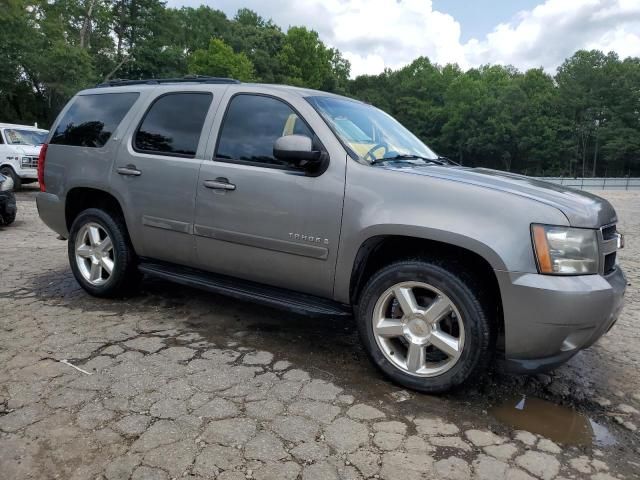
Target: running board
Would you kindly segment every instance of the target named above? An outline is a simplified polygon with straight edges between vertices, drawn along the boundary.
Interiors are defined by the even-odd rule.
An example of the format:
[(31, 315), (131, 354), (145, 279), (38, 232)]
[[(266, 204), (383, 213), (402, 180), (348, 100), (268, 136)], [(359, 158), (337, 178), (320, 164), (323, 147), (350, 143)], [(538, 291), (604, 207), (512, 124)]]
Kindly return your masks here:
[(253, 282), (179, 266), (142, 260), (138, 268), (142, 273), (174, 282), (242, 300), (248, 301), (313, 317), (338, 316), (351, 316), (351, 311), (349, 307), (334, 301), (281, 288), (269, 286)]

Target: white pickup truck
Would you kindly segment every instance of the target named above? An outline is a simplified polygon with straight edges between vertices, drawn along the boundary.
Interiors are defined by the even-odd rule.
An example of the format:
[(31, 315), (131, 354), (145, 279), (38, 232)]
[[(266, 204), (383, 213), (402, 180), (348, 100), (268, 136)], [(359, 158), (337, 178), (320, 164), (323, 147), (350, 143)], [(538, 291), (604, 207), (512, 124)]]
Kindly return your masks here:
[(15, 190), (19, 190), (22, 184), (33, 183), (37, 181), (37, 162), (41, 147), (47, 137), (48, 131), (32, 126), (0, 123), (0, 173), (13, 179)]

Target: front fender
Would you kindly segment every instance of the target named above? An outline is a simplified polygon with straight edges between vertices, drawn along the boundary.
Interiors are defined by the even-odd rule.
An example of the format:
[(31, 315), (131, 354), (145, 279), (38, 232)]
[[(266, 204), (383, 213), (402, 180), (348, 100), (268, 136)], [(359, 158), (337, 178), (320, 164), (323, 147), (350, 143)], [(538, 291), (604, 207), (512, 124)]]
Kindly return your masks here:
[(348, 162), (343, 221), (334, 287), (334, 299), (348, 304), (351, 278), (358, 252), (368, 239), (378, 236), (394, 235), (436, 241), (466, 249), (484, 258), (494, 270), (536, 273), (536, 266), (530, 236), (530, 223), (569, 225), (566, 216), (556, 208), (524, 197), (475, 185), (435, 177), (407, 174), (403, 172), (362, 165), (355, 162)]

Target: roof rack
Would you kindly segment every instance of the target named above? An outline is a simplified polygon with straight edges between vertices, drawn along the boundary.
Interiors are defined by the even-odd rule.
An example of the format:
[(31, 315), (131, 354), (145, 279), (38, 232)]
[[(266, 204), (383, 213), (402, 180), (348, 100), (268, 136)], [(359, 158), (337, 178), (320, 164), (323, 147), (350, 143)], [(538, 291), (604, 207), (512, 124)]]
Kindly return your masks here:
[(98, 84), (97, 87), (110, 87), (136, 85), (155, 85), (171, 83), (193, 83), (216, 84), (236, 84), (240, 83), (238, 80), (230, 78), (205, 76), (199, 75), (189, 75), (179, 78), (151, 79), (132, 80), (124, 79), (114, 79)]

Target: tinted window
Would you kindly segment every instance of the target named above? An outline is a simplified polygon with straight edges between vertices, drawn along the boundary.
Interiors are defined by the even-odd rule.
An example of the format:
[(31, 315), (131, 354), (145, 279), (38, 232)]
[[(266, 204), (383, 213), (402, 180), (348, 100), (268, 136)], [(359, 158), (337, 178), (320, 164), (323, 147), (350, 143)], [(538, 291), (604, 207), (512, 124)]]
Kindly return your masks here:
[(297, 134), (306, 135), (313, 139), (313, 134), (308, 127), (286, 103), (270, 97), (243, 94), (234, 97), (228, 108), (218, 143), (216, 157), (220, 159), (229, 159), (279, 165), (286, 165), (273, 157), (273, 147), (276, 139), (284, 135)]
[(139, 93), (111, 93), (106, 94), (83, 95), (76, 97), (72, 104), (58, 124), (50, 143), (76, 146), (93, 147), (103, 147), (138, 97)]
[(198, 144), (206, 115), (212, 100), (212, 95), (208, 93), (177, 93), (162, 96), (154, 102), (145, 116), (135, 136), (134, 143), (136, 149), (142, 151), (176, 156), (195, 157)]

